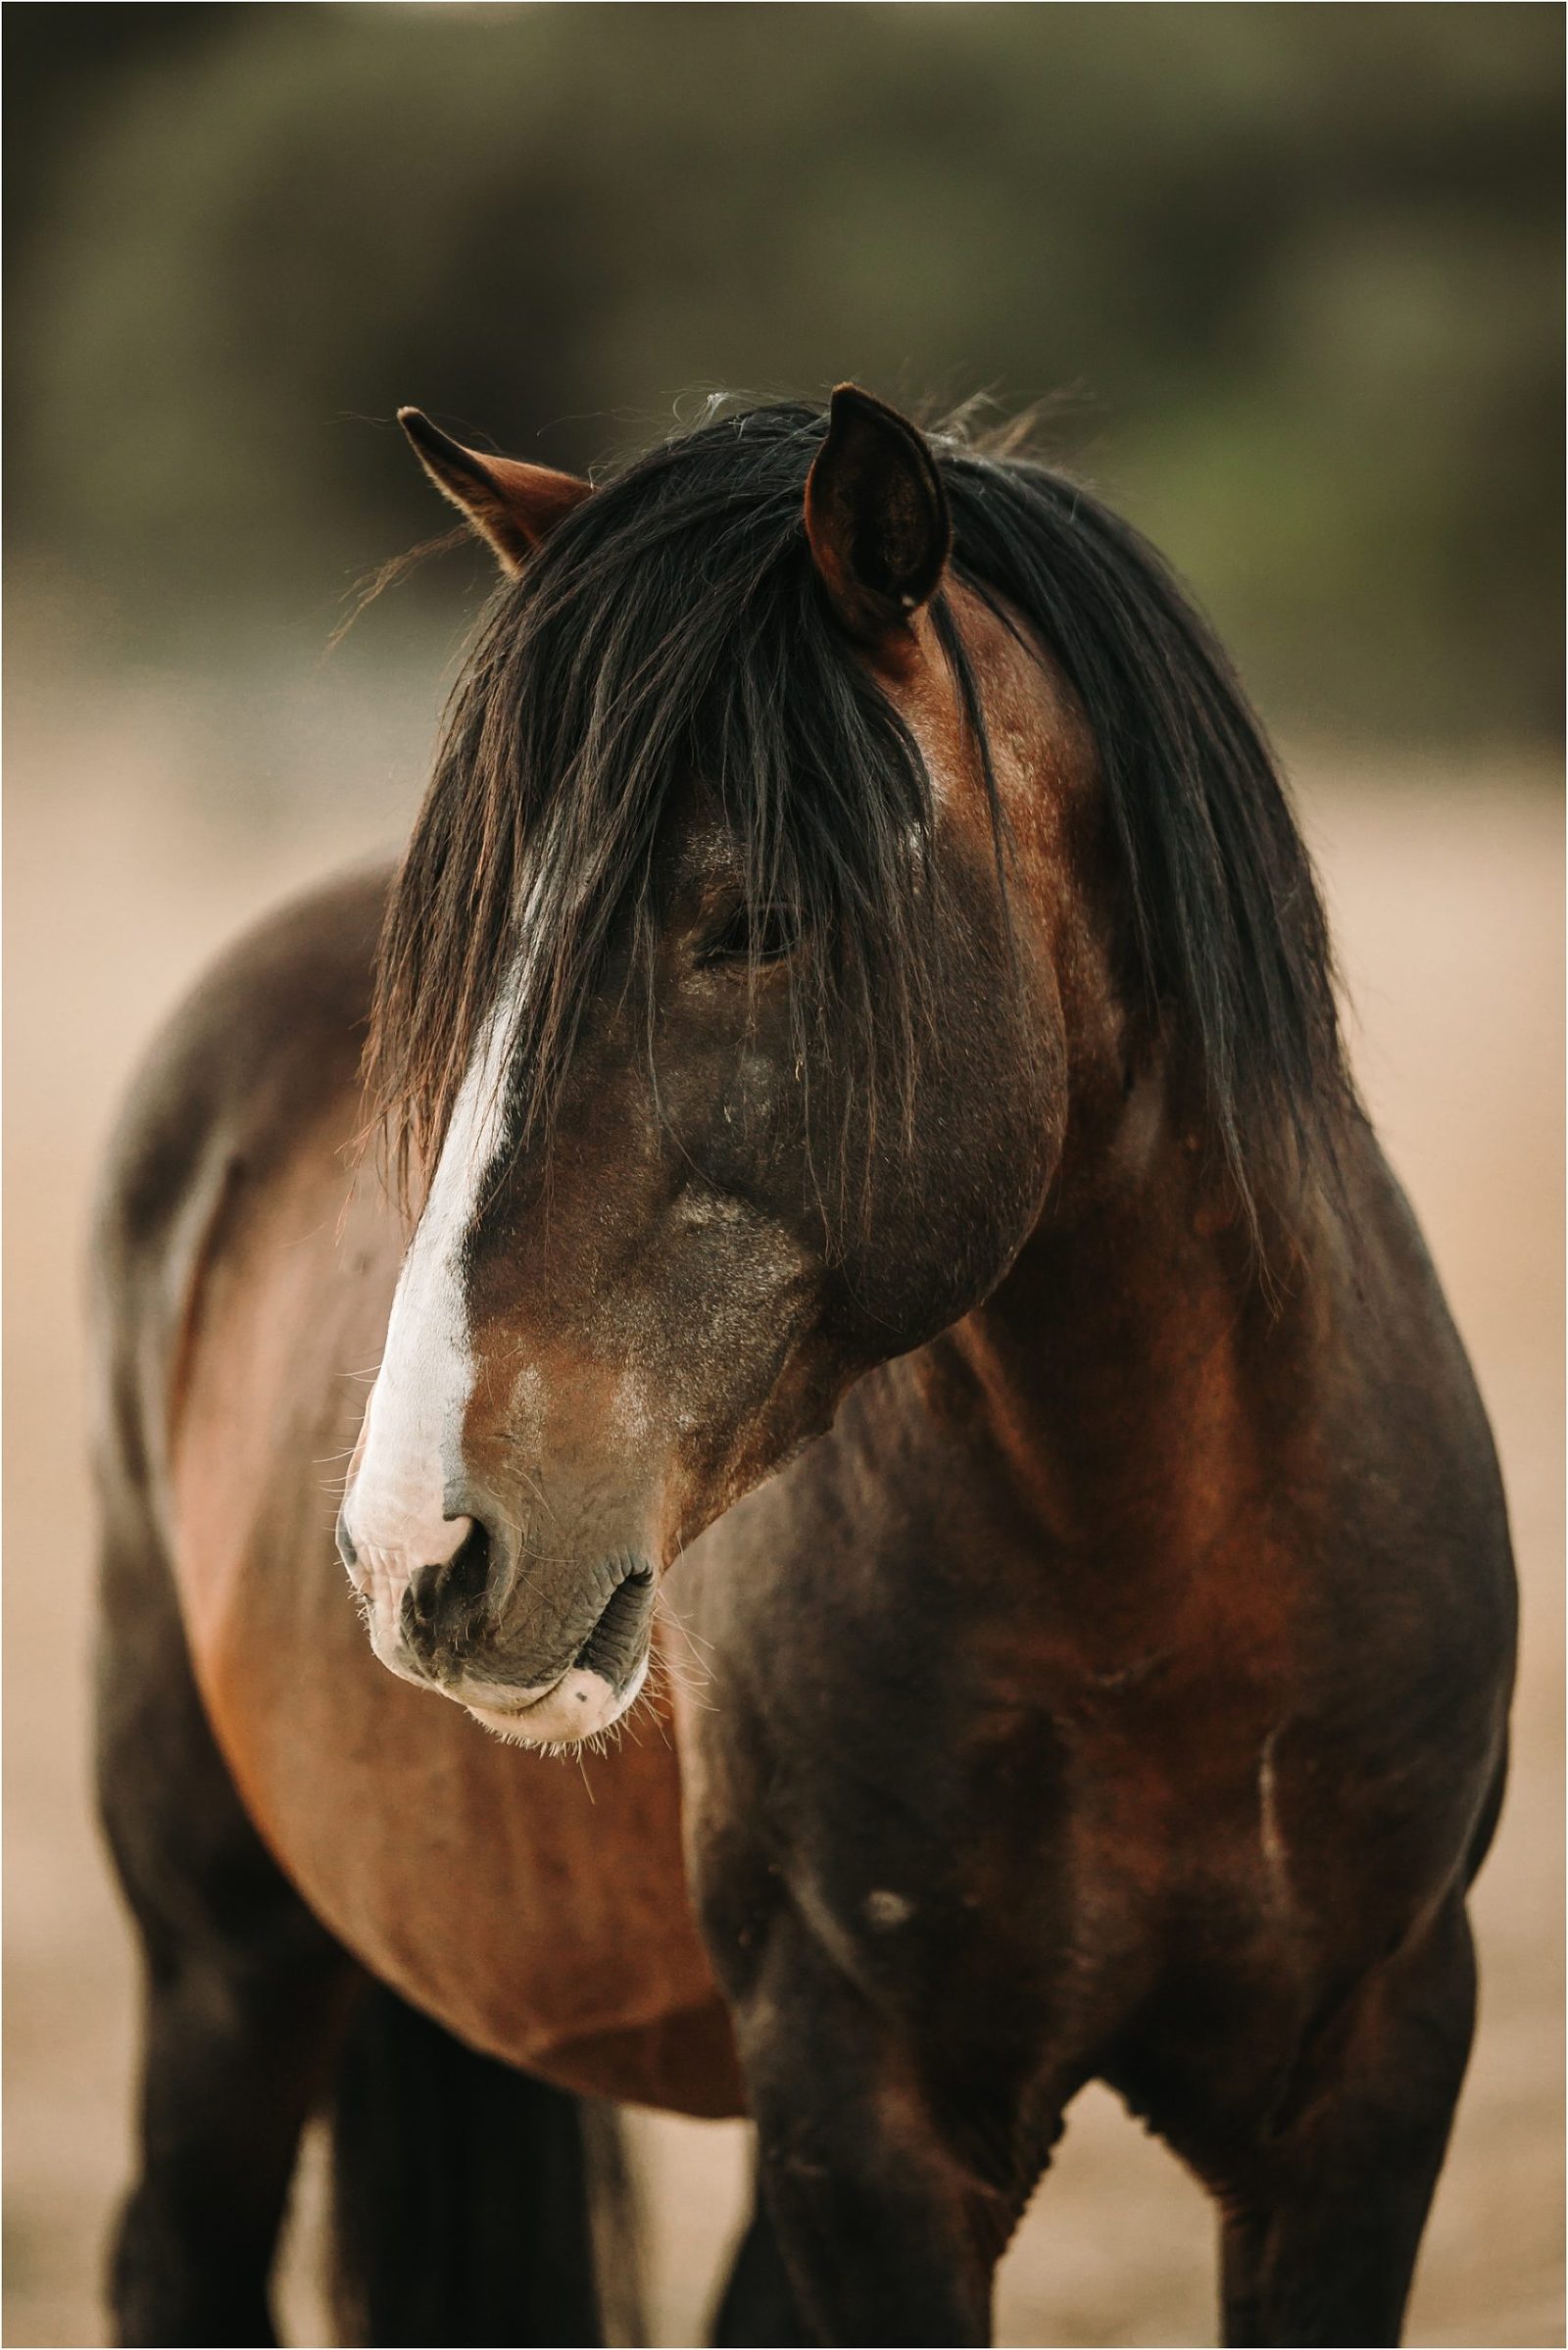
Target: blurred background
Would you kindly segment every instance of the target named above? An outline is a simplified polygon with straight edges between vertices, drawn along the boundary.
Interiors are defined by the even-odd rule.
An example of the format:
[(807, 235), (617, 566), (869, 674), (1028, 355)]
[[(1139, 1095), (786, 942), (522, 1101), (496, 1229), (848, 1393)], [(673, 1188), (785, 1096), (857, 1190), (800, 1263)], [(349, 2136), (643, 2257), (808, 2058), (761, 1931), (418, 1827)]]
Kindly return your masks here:
[[(424, 566), (327, 650), (358, 579), (446, 525), (391, 421), (414, 400), (455, 431), (562, 466), (584, 467), (695, 415), (710, 389), (817, 394), (853, 375), (890, 399), (940, 410), (1043, 403), (1043, 439), (1148, 530), (1210, 611), (1280, 742), (1337, 921), (1359, 1075), (1421, 1216), (1474, 1355), (1504, 1455), (1526, 1593), (1519, 1765), (1478, 1905), (1484, 1986), (1482, 2037), (1424, 2256), (1411, 2338), (1428, 2344), (1562, 2342), (1562, 16), (1555, 5), (15, 6), (6, 12), (6, 2342), (102, 2340), (100, 2245), (128, 2159), (133, 1979), (129, 1946), (92, 1834), (86, 1764), (91, 1531), (82, 1476), (77, 1265), (94, 1166), (142, 1043), (205, 956), (274, 898), (368, 848), (395, 848), (419, 793), (442, 697), (487, 582), (464, 551)], [(1200, 2197), (1168, 2158), (1092, 2094), (1076, 2109), (1057, 2169), (1007, 2256), (1001, 2326), (1007, 2342), (1200, 2343), (1213, 2338), (1209, 2224)], [(658, 2340), (693, 2340), (739, 2205), (738, 2132), (653, 2121), (642, 2126)], [(318, 2340), (309, 2163), (285, 2289), (293, 2339)]]

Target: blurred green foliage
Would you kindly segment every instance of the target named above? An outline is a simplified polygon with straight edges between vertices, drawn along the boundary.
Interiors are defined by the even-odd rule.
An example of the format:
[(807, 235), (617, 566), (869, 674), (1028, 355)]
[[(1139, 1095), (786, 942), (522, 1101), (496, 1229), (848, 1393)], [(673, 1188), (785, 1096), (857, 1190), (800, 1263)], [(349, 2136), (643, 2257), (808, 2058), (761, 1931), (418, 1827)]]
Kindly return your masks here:
[(1298, 728), (1529, 737), (1556, 727), (1560, 697), (1562, 13), (1555, 5), (1249, 5), (1214, 6), (53, 6), (9, 9), (12, 552), (44, 559), (126, 640), (189, 643), (193, 629), (318, 607), (369, 564), (442, 525), (389, 419), (403, 399), (516, 452), (578, 466), (661, 430), (709, 387), (818, 392), (848, 374), (906, 402), (991, 392), (1004, 409), (1060, 392), (1050, 443), (1150, 529), (1200, 591), (1271, 714)]

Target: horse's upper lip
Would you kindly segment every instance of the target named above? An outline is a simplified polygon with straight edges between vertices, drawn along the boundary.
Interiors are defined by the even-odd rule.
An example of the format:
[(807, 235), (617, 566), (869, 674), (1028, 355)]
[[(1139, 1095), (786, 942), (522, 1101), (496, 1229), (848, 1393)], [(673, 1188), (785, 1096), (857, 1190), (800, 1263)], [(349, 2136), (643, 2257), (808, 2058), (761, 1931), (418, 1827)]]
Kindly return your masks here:
[(624, 1570), (573, 1658), (573, 1667), (596, 1672), (615, 1689), (626, 1685), (650, 1637), (655, 1577), (651, 1566), (641, 1561)]

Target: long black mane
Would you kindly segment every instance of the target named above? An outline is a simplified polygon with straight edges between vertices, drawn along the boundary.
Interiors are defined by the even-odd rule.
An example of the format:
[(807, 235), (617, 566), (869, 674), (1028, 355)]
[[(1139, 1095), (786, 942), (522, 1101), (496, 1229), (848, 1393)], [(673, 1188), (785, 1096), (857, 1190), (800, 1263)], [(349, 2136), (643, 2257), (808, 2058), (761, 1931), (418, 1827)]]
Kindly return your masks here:
[[(402, 868), (384, 930), (368, 1064), (373, 1101), (392, 1126), (401, 1169), (429, 1165), (481, 1028), (525, 938), (533, 976), (517, 1013), (521, 1134), (547, 1136), (564, 1070), (617, 923), (648, 947), (656, 925), (654, 850), (674, 798), (695, 776), (717, 795), (742, 856), (753, 937), (784, 908), (807, 940), (795, 983), (803, 1053), (858, 1052), (891, 1069), (908, 1109), (918, 1022), (928, 1015), (908, 842), (929, 839), (930, 785), (914, 741), (833, 624), (810, 563), (802, 521), (806, 477), (826, 427), (820, 409), (789, 403), (717, 416), (627, 465), (577, 508), (496, 601), (455, 691), (432, 785)], [(992, 456), (940, 432), (932, 438), (953, 513), (957, 575), (1033, 625), (1054, 654), (1088, 716), (1125, 874), (1125, 966), (1149, 1012), (1161, 1020), (1204, 1105), (1216, 1151), (1250, 1223), (1326, 1166), (1347, 1090), (1324, 916), (1309, 863), (1261, 731), (1223, 655), (1152, 549), (1082, 489), (1033, 460)], [(989, 769), (984, 711), (956, 629), (941, 629)]]

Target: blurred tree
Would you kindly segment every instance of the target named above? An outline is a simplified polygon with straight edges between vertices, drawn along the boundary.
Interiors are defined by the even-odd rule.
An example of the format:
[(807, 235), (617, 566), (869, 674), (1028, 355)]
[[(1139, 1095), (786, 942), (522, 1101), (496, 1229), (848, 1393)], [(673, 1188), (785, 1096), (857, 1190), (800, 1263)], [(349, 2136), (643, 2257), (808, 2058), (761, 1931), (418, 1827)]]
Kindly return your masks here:
[(5, 236), (7, 257), (24, 250), (36, 227), (40, 204), (48, 201), (53, 167), (70, 156), (74, 142), (107, 93), (112, 103), (126, 75), (148, 59), (199, 46), (222, 26), (231, 10), (191, 0), (160, 5), (96, 4), (93, 0), (75, 6), (28, 5), (12, 9), (0, 22), (0, 43), (7, 78), (13, 77), (23, 99), (9, 111), (4, 160)]
[[(1535, 731), (1558, 717), (1561, 20), (1548, 6), (1400, 6), (223, 7), (11, 10), (26, 200), (12, 271), (13, 531), (91, 570), (121, 611), (166, 632), (188, 613), (302, 603), (437, 524), (386, 420), (403, 398), (520, 451), (578, 465), (656, 431), (708, 386), (818, 391), (848, 373), (905, 400), (994, 389), (1005, 406), (1067, 386), (1092, 396), (1055, 430), (1193, 576), (1273, 710), (1299, 722)], [(85, 81), (83, 16), (116, 24)]]

